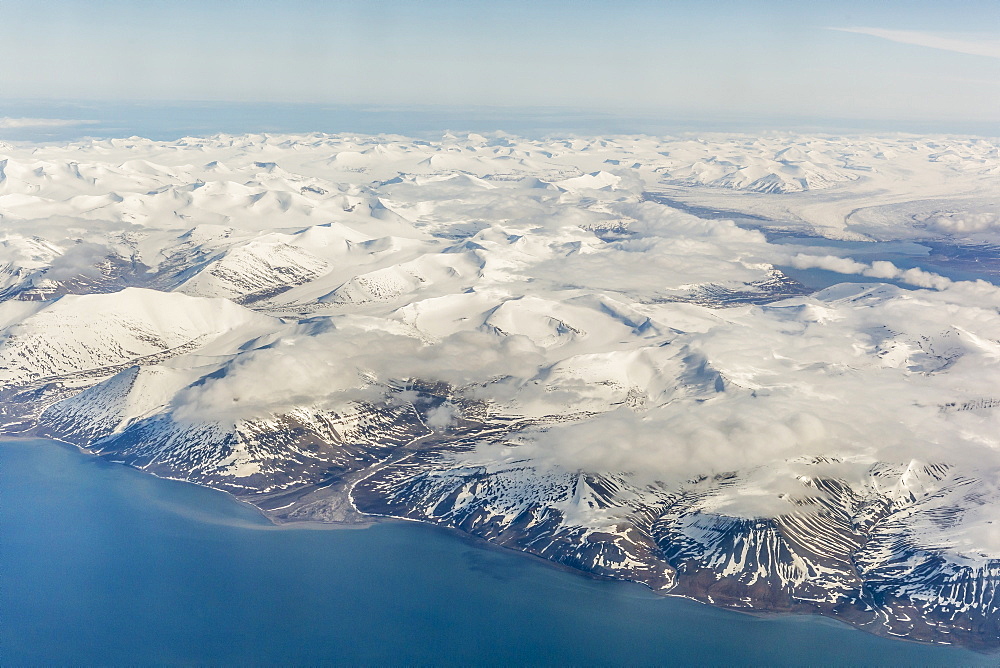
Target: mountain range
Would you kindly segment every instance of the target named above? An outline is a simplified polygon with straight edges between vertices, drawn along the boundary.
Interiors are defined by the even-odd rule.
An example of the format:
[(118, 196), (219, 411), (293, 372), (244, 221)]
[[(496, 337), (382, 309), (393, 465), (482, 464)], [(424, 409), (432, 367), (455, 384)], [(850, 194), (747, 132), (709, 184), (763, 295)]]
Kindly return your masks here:
[(657, 591), (748, 611), (818, 612), (882, 635), (985, 649), (1000, 647), (1000, 290), (993, 284), (1000, 270), (1000, 145), (981, 138), (784, 136), (606, 137), (529, 140), (498, 133), (419, 138), (339, 135), (223, 135), (158, 142), (136, 137), (48, 145), (0, 143), (0, 423), (5, 432), (45, 434), (153, 474), (221, 489), (256, 506), (275, 522), (361, 523), (394, 517), (438, 524), (593, 575), (642, 582)]

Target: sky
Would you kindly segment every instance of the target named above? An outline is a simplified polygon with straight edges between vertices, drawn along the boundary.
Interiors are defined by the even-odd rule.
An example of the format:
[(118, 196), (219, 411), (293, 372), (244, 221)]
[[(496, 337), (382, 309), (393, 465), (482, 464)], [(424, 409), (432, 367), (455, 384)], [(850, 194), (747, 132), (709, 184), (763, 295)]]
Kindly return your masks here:
[(0, 99), (178, 101), (513, 107), (553, 107), (635, 114), (921, 120), (996, 121), (1000, 116), (1000, 2), (983, 2), (753, 2), (500, 0), (348, 1), (214, 1), (0, 0)]

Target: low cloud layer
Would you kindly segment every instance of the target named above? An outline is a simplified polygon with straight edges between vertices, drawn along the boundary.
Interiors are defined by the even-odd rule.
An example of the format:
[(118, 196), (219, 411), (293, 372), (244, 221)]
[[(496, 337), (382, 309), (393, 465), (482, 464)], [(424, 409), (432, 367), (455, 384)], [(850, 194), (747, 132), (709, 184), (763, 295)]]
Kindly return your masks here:
[(927, 224), (938, 231), (951, 235), (963, 235), (996, 230), (1000, 229), (1000, 215), (996, 212), (959, 212), (955, 213), (944, 213), (933, 216), (927, 220)]
[(37, 118), (25, 117), (0, 117), (0, 129), (25, 129), (56, 128), (95, 124), (97, 121), (90, 120), (74, 119)]
[(890, 261), (875, 261), (870, 264), (862, 263), (846, 257), (797, 254), (790, 259), (789, 264), (798, 269), (820, 269), (837, 273), (858, 275), (873, 278), (898, 281), (906, 284), (924, 288), (943, 289), (953, 284), (950, 279), (918, 268), (900, 269)]
[[(498, 380), (532, 378), (544, 362), (541, 352), (524, 336), (499, 337), (480, 331), (460, 332), (430, 344), (413, 337), (380, 329), (346, 326), (313, 334), (286, 335), (270, 346), (237, 355), (214, 375), (176, 395), (172, 407), (177, 418), (190, 421), (234, 421), (277, 416), (303, 406), (325, 410), (341, 411), (351, 403), (393, 401), (394, 388), (404, 388), (412, 381), (445, 383), (475, 399), (510, 394)], [(440, 427), (448, 423), (452, 415), (443, 408), (432, 417)]]

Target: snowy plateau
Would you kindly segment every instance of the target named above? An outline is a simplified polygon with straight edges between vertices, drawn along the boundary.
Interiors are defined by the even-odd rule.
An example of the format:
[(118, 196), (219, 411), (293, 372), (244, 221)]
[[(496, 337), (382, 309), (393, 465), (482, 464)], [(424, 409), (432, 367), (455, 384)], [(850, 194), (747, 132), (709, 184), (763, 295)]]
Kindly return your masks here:
[[(447, 134), (427, 141), (388, 135), (226, 135), (161, 142), (135, 138), (50, 144), (0, 143), (0, 420), (4, 433), (48, 435), (153, 474), (220, 489), (256, 506), (275, 522), (363, 523), (384, 516), (438, 524), (596, 576), (641, 582), (658, 591), (748, 611), (821, 613), (883, 635), (990, 650), (1000, 647), (1000, 204), (1000, 144), (973, 137), (745, 135), (528, 139), (500, 134)], [(922, 248), (930, 265), (906, 266), (863, 249)], [(838, 278), (818, 287), (806, 279), (817, 272)]]

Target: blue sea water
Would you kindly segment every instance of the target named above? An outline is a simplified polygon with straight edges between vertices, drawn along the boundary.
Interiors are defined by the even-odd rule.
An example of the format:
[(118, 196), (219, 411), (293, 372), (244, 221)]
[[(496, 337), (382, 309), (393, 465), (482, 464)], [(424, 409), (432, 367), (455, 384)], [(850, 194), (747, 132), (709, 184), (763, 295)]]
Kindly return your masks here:
[(743, 111), (711, 116), (687, 116), (668, 113), (642, 114), (555, 107), (457, 107), (438, 105), (389, 106), (383, 105), (221, 102), (77, 100), (24, 100), (5, 98), (0, 91), (0, 117), (58, 119), (68, 122), (63, 125), (25, 125), (0, 129), (0, 141), (60, 142), (88, 137), (104, 138), (136, 135), (159, 140), (224, 133), (394, 133), (412, 136), (439, 136), (445, 131), (506, 132), (532, 138), (573, 135), (641, 134), (658, 135), (694, 132), (749, 132), (786, 131), (844, 133), (898, 132), (967, 134), (994, 137), (1000, 132), (997, 122), (908, 122), (785, 116), (756, 116)]
[(272, 527), (251, 508), (224, 494), (184, 483), (162, 480), (49, 440), (0, 442), (0, 665), (241, 665), (404, 664), (445, 665), (805, 665), (953, 666), (996, 665), (998, 659), (951, 647), (927, 646), (875, 637), (828, 619), (804, 616), (753, 617), (681, 599), (659, 597), (639, 585), (589, 579), (520, 554), (485, 548), (432, 526), (390, 522), (359, 530)]

